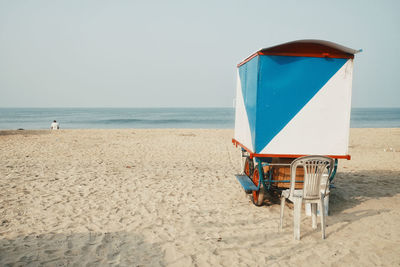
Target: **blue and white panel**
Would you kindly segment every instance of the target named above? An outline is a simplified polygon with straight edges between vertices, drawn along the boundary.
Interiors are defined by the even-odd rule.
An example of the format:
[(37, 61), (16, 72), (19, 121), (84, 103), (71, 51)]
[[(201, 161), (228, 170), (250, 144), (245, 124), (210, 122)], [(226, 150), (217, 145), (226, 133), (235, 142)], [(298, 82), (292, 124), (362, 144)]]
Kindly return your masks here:
[[(255, 153), (263, 153), (264, 149), (300, 111), (321, 89), (347, 61), (347, 59), (335, 58), (326, 58), (283, 56), (260, 56), (257, 101), (257, 109), (256, 130), (254, 142)], [(295, 148), (294, 146), (289, 154), (295, 154)], [(284, 154), (282, 151), (278, 153)]]
[[(302, 105), (297, 105), (296, 110), (290, 112), (292, 116), (288, 118), (284, 125), (279, 129), (271, 127), (278, 131), (274, 135), (264, 146), (258, 153), (267, 154), (310, 154), (333, 155), (348, 155), (348, 143), (350, 123), (351, 95), (353, 63), (353, 59), (328, 59), (332, 62), (337, 62), (326, 68), (326, 75), (330, 72), (334, 71), (327, 81), (322, 84), (322, 88), (310, 89), (313, 94), (309, 99), (301, 99)], [(314, 75), (317, 80), (321, 73)], [(264, 117), (259, 113), (258, 119)], [(265, 129), (258, 132), (260, 136)], [(338, 66), (337, 72), (333, 69)], [(292, 100), (296, 102), (297, 96)], [(320, 66), (324, 69), (324, 63)], [(278, 118), (281, 122), (283, 118)]]

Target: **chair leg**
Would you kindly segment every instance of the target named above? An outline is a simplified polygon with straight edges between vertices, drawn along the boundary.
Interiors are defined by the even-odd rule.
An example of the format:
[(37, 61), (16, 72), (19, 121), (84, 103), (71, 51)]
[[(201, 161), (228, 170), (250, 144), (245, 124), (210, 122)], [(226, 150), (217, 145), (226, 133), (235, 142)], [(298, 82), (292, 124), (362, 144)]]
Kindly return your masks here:
[(325, 239), (325, 230), (326, 226), (325, 219), (325, 214), (324, 199), (325, 198), (321, 197), (320, 202), (320, 211), (321, 223), (322, 239)]
[(285, 197), (281, 197), (280, 212), (280, 225), (279, 230), (282, 231), (283, 227), (283, 223), (284, 211), (285, 201)]
[(294, 198), (294, 239), (296, 240), (300, 240), (300, 226), (301, 212), (302, 198), (296, 198), (298, 197)]
[(311, 207), (312, 219), (312, 229), (316, 229), (317, 227), (317, 203), (311, 203)]

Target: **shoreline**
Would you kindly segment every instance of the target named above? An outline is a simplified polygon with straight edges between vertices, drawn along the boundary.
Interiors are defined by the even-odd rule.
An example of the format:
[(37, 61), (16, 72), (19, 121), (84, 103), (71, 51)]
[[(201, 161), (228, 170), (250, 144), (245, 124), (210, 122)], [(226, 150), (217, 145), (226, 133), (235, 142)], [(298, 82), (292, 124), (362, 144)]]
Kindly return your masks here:
[[(112, 130), (110, 131), (117, 130), (230, 130), (234, 131), (234, 128), (176, 128), (173, 127), (169, 128), (61, 128), (57, 130), (43, 129), (21, 129), (23, 128), (17, 129), (0, 129), (0, 132), (9, 131), (13, 132), (14, 131), (22, 131), (20, 132), (27, 131), (67, 131), (71, 130), (75, 131), (96, 130)], [(400, 127), (355, 127), (349, 129), (367, 129), (365, 130), (372, 129), (400, 129)]]

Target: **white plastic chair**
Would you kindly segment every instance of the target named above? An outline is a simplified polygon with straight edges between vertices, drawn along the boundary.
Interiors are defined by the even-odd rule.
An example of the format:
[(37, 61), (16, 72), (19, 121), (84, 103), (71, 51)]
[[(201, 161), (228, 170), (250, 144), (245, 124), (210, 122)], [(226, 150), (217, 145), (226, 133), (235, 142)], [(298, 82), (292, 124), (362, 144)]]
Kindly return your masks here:
[[(300, 240), (300, 223), (302, 202), (311, 203), (312, 221), (312, 228), (317, 229), (317, 205), (320, 204), (320, 215), (321, 221), (322, 239), (325, 239), (325, 214), (324, 199), (326, 195), (326, 190), (329, 183), (329, 178), (321, 191), (321, 177), (328, 169), (328, 177), (330, 177), (334, 166), (334, 160), (331, 158), (323, 156), (306, 156), (294, 160), (291, 164), (290, 171), (291, 175), (290, 182), (290, 188), (282, 192), (281, 199), (280, 226), (280, 230), (282, 230), (285, 201), (287, 198), (294, 203), (294, 240)], [(299, 190), (295, 190), (295, 185), (296, 171), (297, 167), (304, 167), (304, 178), (303, 189)]]

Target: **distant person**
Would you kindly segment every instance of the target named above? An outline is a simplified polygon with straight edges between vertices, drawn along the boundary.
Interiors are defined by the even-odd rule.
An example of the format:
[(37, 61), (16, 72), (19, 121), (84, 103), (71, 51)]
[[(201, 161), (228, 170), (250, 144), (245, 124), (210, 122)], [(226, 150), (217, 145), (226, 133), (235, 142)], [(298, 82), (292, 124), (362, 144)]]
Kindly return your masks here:
[(56, 120), (54, 120), (50, 127), (51, 130), (58, 130), (59, 128), (59, 122), (58, 124)]

